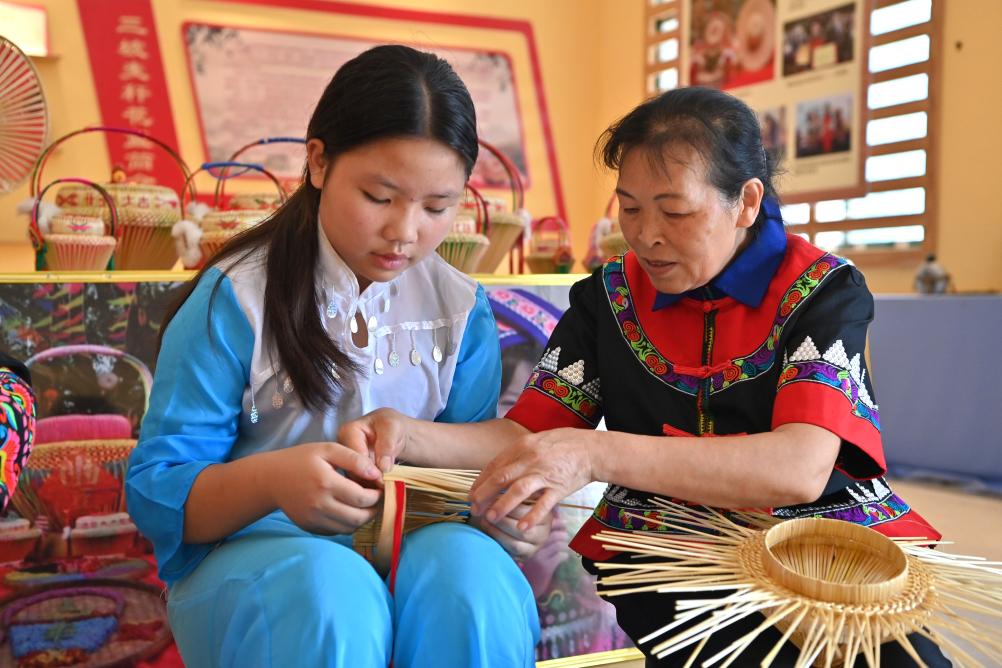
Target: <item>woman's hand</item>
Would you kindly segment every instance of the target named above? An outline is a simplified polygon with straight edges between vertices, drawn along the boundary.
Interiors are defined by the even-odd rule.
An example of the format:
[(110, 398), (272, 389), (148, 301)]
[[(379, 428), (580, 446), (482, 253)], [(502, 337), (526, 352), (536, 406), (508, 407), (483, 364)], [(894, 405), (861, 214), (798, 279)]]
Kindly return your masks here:
[(514, 559), (525, 560), (536, 554), (547, 542), (550, 536), (551, 529), (552, 513), (545, 516), (543, 521), (523, 531), (518, 528), (517, 524), (530, 510), (529, 506), (523, 505), (516, 508), (510, 515), (502, 517), (496, 522), (491, 523), (475, 516), (471, 518), (471, 524), (479, 528), (498, 542)]
[[(268, 475), (273, 502), (296, 524), (305, 530), (321, 534), (350, 534), (373, 518), (382, 495), (381, 484), (378, 488), (364, 486), (366, 482), (378, 483), (382, 476), (367, 455), (337, 443), (326, 442), (303, 444), (269, 453)], [(345, 476), (337, 470), (344, 470)]]
[(357, 452), (371, 452), (372, 459), (383, 473), (388, 472), (394, 465), (403, 452), (407, 441), (408, 425), (412, 419), (390, 408), (380, 408), (362, 417), (344, 424), (339, 430), (338, 441)]
[(563, 428), (523, 436), (485, 467), (471, 489), (470, 497), (474, 514), (483, 514), (488, 522), (492, 523), (511, 514), (522, 503), (535, 497), (534, 507), (517, 522), (517, 529), (523, 532), (545, 520), (557, 503), (593, 480), (593, 452), (604, 433), (583, 429)]

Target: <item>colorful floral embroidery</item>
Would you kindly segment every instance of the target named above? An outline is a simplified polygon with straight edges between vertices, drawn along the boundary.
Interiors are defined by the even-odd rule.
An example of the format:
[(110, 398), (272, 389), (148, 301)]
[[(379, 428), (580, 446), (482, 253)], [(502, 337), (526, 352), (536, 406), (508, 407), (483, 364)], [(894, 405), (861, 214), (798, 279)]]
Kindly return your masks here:
[[(782, 299), (771, 331), (766, 340), (750, 355), (732, 360), (730, 365), (711, 375), (711, 393), (721, 391), (737, 383), (755, 378), (772, 367), (776, 357), (776, 346), (784, 326), (794, 312), (833, 271), (847, 264), (846, 260), (830, 254), (825, 254), (805, 271), (793, 284)], [(650, 373), (672, 388), (694, 396), (698, 391), (699, 377), (676, 373), (671, 362), (662, 356), (646, 336), (639, 324), (624, 270), (623, 255), (609, 261), (604, 267), (603, 276), (611, 308), (620, 326), (623, 336), (639, 360), (644, 363)]]
[(778, 388), (779, 389), (790, 383), (797, 382), (816, 382), (835, 388), (844, 394), (852, 405), (854, 415), (870, 422), (876, 429), (880, 430), (879, 413), (876, 407), (867, 406), (861, 396), (861, 385), (853, 380), (848, 369), (843, 369), (821, 360), (800, 362), (790, 362), (781, 373)]
[(20, 378), (8, 369), (0, 367), (0, 447), (3, 453), (2, 464), (0, 468), (0, 509), (5, 508), (31, 451), (34, 434), (35, 414), (35, 403), (32, 391)]
[(888, 498), (878, 502), (863, 503), (850, 508), (813, 515), (819, 517), (842, 520), (865, 526), (872, 526), (892, 521), (910, 512), (910, 506), (897, 495), (893, 494)]
[(823, 355), (819, 353), (811, 337), (807, 336), (785, 363), (778, 382), (777, 391), (789, 383), (798, 382), (816, 382), (835, 388), (845, 395), (849, 401), (854, 415), (871, 423), (876, 429), (880, 429), (879, 414), (876, 406), (873, 402), (865, 385), (865, 369), (861, 365), (861, 357), (858, 353), (850, 360), (841, 340), (836, 340)]
[(532, 388), (555, 399), (593, 427), (598, 424), (601, 408), (599, 401), (580, 388), (553, 373), (537, 367), (528, 380), (525, 388)]

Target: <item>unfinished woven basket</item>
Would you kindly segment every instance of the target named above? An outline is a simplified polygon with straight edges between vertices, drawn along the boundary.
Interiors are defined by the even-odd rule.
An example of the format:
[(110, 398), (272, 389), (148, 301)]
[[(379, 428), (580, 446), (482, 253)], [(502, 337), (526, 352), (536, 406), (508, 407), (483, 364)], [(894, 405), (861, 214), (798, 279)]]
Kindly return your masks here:
[(390, 573), (392, 566), (395, 536), (394, 521), (399, 511), (400, 517), (396, 528), (399, 535), (439, 522), (466, 522), (469, 518), (469, 491), (480, 472), (473, 470), (457, 470), (435, 469), (397, 465), (383, 477), (386, 484), (383, 508), (376, 518), (353, 533), (353, 546), (382, 574)]
[[(711, 634), (758, 611), (766, 618), (762, 624), (702, 664), (749, 665), (740, 655), (768, 627), (775, 626), (784, 634), (760, 665), (768, 667), (788, 639), (800, 647), (800, 666), (852, 666), (858, 662), (877, 667), (880, 644), (897, 641), (920, 666), (924, 666), (906, 636), (918, 633), (946, 649), (960, 666), (982, 665), (953, 640), (959, 636), (996, 665), (1002, 664), (1002, 644), (986, 617), (1002, 620), (1002, 572), (994, 562), (927, 549), (934, 541), (919, 539), (890, 539), (869, 528), (838, 520), (807, 518), (782, 521), (765, 514), (734, 512), (726, 516), (713, 509), (687, 507), (659, 499), (658, 518), (645, 515), (643, 521), (659, 525), (668, 533), (604, 531), (593, 537), (609, 550), (657, 558), (640, 563), (599, 563), (606, 597), (644, 591), (671, 593), (702, 591), (733, 591), (723, 597), (678, 602), (676, 620), (639, 640), (658, 659), (680, 651), (695, 657)], [(709, 613), (708, 620), (671, 634), (672, 628)], [(976, 611), (982, 619), (961, 616)]]

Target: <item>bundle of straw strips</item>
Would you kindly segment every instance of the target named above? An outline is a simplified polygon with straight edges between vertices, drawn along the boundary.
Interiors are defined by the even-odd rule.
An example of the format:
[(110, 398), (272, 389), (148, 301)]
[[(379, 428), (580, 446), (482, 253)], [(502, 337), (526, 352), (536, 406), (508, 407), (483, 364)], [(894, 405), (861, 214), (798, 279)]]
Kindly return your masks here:
[[(469, 491), (480, 472), (475, 470), (458, 470), (415, 467), (398, 464), (384, 476), (386, 490), (383, 509), (372, 521), (358, 529), (353, 536), (354, 547), (382, 573), (390, 571), (393, 549), (393, 522), (398, 506), (403, 504), (402, 534), (438, 522), (466, 522), (469, 517)], [(397, 492), (396, 482), (402, 482), (406, 490), (406, 498), (402, 498)]]

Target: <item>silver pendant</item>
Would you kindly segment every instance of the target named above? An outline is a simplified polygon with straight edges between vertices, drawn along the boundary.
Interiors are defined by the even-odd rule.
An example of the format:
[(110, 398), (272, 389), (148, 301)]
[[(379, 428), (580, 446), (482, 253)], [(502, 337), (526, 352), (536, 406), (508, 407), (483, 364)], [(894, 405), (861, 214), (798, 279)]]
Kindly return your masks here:
[(433, 358), (436, 363), (441, 363), (443, 360), (443, 353), (440, 347), (436, 344), (433, 348), (432, 355)]
[(398, 367), (400, 363), (400, 357), (398, 353), (394, 350), (389, 353), (388, 359), (389, 365), (394, 368)]
[(382, 359), (377, 357), (374, 362), (374, 370), (377, 375), (382, 375), (384, 372), (384, 365)]
[(283, 390), (287, 395), (293, 392), (294, 388), (290, 378), (286, 377), (283, 384)]
[(334, 302), (332, 301), (327, 305), (326, 314), (327, 318), (332, 319), (336, 317), (337, 313), (337, 308)]
[(256, 424), (259, 420), (259, 414), (256, 406), (252, 406), (250, 413), (250, 420), (252, 424)]
[(276, 392), (272, 398), (272, 404), (275, 409), (280, 409), (284, 404), (284, 400), (281, 394)]
[(376, 329), (378, 324), (375, 316), (370, 316), (367, 322), (367, 327), (370, 333)]
[(410, 354), (410, 361), (412, 365), (416, 366), (420, 365), (421, 361), (421, 356), (417, 349), (416, 344), (415, 337), (415, 333), (412, 329), (410, 332), (410, 336), (412, 347)]
[(352, 334), (357, 334), (359, 330), (357, 319), (357, 314), (356, 317), (353, 317), (350, 322), (350, 330)]

